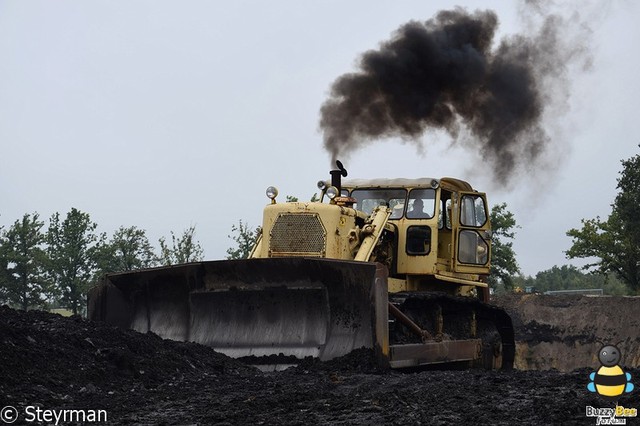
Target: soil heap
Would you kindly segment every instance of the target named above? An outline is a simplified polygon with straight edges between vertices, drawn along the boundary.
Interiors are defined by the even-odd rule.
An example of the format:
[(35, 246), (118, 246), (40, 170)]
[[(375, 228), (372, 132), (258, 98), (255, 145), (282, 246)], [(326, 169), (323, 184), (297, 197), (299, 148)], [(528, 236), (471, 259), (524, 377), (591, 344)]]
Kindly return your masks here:
[[(0, 313), (0, 406), (10, 405), (18, 409), (18, 424), (25, 421), (25, 408), (36, 405), (44, 410), (107, 410), (109, 424), (200, 424), (204, 425), (267, 424), (398, 424), (596, 424), (596, 418), (585, 418), (585, 407), (614, 407), (616, 402), (606, 401), (586, 389), (592, 369), (586, 368), (567, 373), (555, 371), (425, 371), (405, 373), (378, 369), (369, 350), (361, 349), (341, 358), (324, 363), (306, 359), (296, 367), (279, 373), (265, 373), (201, 345), (163, 340), (153, 334), (141, 334), (74, 317), (68, 318), (38, 311), (20, 312), (2, 306)], [(626, 407), (640, 408), (640, 395), (637, 390), (621, 397), (619, 403)], [(634, 381), (639, 377), (640, 370), (630, 369)]]

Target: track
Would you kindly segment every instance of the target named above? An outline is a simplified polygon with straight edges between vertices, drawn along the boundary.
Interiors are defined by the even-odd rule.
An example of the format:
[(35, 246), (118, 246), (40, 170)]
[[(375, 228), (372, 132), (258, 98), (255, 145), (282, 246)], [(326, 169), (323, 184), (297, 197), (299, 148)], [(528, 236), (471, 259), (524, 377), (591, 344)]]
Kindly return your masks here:
[[(482, 359), (472, 363), (473, 367), (512, 369), (514, 363), (515, 351), (514, 332), (510, 318), (504, 310), (496, 306), (483, 303), (476, 299), (468, 297), (455, 297), (440, 293), (432, 292), (402, 292), (389, 295), (390, 301), (424, 330), (428, 332), (434, 341), (475, 339), (479, 338), (483, 341)], [(393, 321), (390, 325), (390, 344), (420, 343), (422, 338), (398, 321)]]

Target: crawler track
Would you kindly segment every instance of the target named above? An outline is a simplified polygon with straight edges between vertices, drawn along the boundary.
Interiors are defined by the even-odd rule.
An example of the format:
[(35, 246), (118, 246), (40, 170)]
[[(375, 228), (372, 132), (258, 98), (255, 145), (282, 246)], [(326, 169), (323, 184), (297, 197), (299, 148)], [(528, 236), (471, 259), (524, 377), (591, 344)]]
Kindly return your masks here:
[[(389, 295), (389, 300), (418, 325), (432, 336), (434, 340), (461, 340), (479, 338), (483, 341), (482, 359), (472, 364), (477, 367), (511, 369), (514, 363), (515, 351), (514, 332), (511, 320), (505, 311), (498, 307), (486, 304), (476, 299), (468, 297), (453, 297), (445, 294), (432, 292), (402, 292)], [(420, 337), (398, 322), (391, 322), (390, 327), (390, 344), (419, 343)]]

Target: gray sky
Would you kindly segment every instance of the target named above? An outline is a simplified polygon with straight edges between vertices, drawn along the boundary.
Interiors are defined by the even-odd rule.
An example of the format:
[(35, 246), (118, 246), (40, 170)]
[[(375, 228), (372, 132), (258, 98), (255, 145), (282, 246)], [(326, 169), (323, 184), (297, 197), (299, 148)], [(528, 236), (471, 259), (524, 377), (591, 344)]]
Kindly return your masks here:
[[(122, 225), (143, 227), (152, 241), (195, 225), (207, 259), (224, 258), (231, 226), (241, 218), (254, 227), (260, 224), (266, 186), (276, 185), (282, 194), (308, 199), (314, 193), (317, 180), (328, 177), (330, 155), (322, 148), (322, 134), (318, 131), (319, 109), (326, 99), (332, 82), (342, 74), (354, 71), (359, 55), (388, 39), (399, 26), (411, 20), (424, 21), (453, 6), (495, 10), (501, 23), (498, 38), (522, 32), (527, 27), (516, 1), (404, 1), (400, 2), (336, 1), (213, 2), (209, 1), (0, 1), (0, 225), (8, 226), (25, 213), (37, 211), (46, 220), (56, 211), (64, 214), (74, 207), (88, 213), (108, 235)], [(632, 1), (585, 2), (573, 22), (588, 21), (591, 70), (568, 65), (570, 98), (563, 108), (551, 107), (545, 129), (555, 143), (550, 155), (558, 159), (552, 166), (514, 177), (506, 189), (492, 181), (492, 174), (480, 172), (488, 165), (441, 132), (425, 135), (421, 152), (414, 145), (392, 140), (382, 141), (356, 152), (344, 162), (352, 177), (461, 177), (488, 194), (490, 203), (506, 202), (521, 226), (514, 246), (523, 272), (528, 275), (565, 263), (564, 251), (571, 245), (566, 230), (580, 226), (580, 219), (609, 215), (621, 161), (638, 153), (640, 96), (638, 49), (640, 4)], [(559, 2), (538, 1), (543, 7), (570, 14)]]

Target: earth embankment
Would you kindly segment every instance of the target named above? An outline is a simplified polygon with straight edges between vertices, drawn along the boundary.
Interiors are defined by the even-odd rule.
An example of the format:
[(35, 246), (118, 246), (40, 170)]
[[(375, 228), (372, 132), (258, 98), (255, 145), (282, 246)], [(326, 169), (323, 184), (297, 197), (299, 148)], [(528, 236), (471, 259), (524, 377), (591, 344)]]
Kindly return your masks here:
[(606, 344), (617, 345), (622, 353), (622, 363), (629, 367), (640, 367), (640, 297), (564, 295), (514, 294), (496, 298), (494, 302), (508, 312), (512, 319), (515, 331), (516, 349), (515, 368), (522, 370), (544, 370), (555, 369), (566, 372), (585, 367), (594, 368), (599, 365), (597, 354), (600, 348)]

